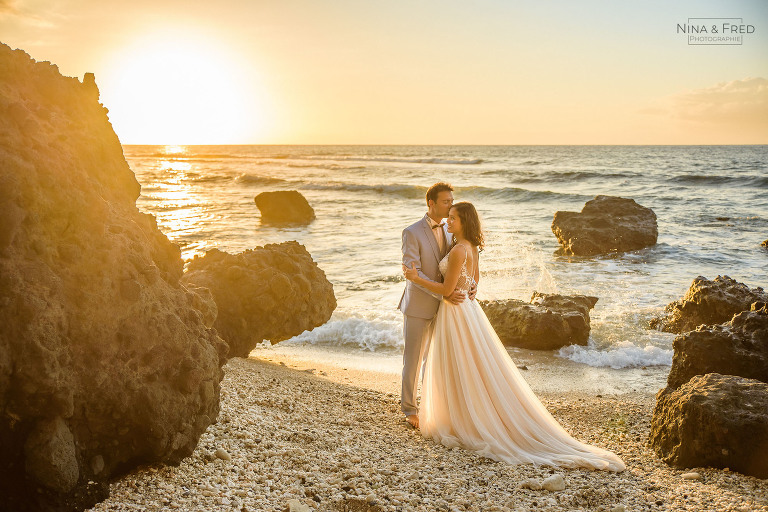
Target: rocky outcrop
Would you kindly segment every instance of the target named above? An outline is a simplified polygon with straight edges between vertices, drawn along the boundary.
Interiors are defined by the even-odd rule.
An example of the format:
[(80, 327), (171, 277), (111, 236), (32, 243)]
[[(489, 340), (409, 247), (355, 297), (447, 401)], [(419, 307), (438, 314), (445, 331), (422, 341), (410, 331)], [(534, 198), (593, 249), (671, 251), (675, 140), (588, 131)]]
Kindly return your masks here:
[(668, 378), (668, 386), (675, 388), (680, 386), (696, 375), (715, 373), (738, 376), (768, 382), (768, 310), (764, 304), (760, 309), (754, 308), (750, 311), (738, 313), (729, 322), (714, 326), (700, 326), (697, 330), (688, 332), (677, 337), (674, 341), (674, 355), (671, 369)]
[(306, 199), (302, 194), (295, 190), (287, 191), (262, 192), (255, 197), (255, 202), (261, 213), (262, 222), (274, 224), (306, 224), (315, 219), (315, 212)]
[(768, 294), (760, 287), (750, 289), (747, 285), (738, 282), (727, 276), (718, 276), (711, 281), (699, 275), (694, 280), (688, 291), (681, 300), (673, 302), (666, 306), (664, 316), (651, 322), (651, 327), (668, 332), (679, 333), (695, 330), (699, 325), (714, 325), (729, 321), (736, 314), (742, 311), (749, 311), (752, 304), (768, 301)]
[(183, 278), (184, 282), (211, 289), (218, 308), (218, 315), (214, 326), (230, 346), (229, 356), (246, 357), (255, 346), (264, 340), (269, 340), (274, 343), (292, 337), (322, 324), (328, 320), (336, 306), (332, 285), (304, 247), (294, 241), (277, 244), (271, 244), (233, 255), (214, 249), (209, 251), (202, 257), (195, 257)]
[(767, 239), (761, 243), (761, 246), (765, 248), (768, 248), (768, 239)]
[(553, 350), (572, 344), (587, 345), (590, 331), (589, 310), (593, 308), (599, 298), (581, 295), (568, 296), (535, 292), (529, 303), (513, 299), (498, 301), (480, 301), (480, 304), (493, 327), (504, 345), (537, 350)]
[(634, 200), (611, 196), (599, 195), (587, 202), (580, 213), (564, 211), (559, 211), (555, 213), (552, 225), (552, 230), (562, 247), (557, 252), (561, 254), (588, 256), (599, 254), (637, 250), (656, 244), (658, 234), (656, 215), (651, 209), (637, 204)]
[(218, 417), (219, 387), (227, 347), (214, 331), (205, 327), (201, 313), (194, 308), (195, 297), (178, 283), (183, 271), (179, 249), (159, 231), (153, 217), (139, 212), (134, 204), (141, 189), (124, 158), (121, 146), (99, 101), (96, 85), (61, 76), (54, 64), (34, 62), (27, 54), (0, 44), (0, 293), (0, 492), (3, 510), (79, 510), (106, 496), (109, 479), (140, 464), (160, 462), (177, 463), (193, 451), (202, 432)]
[(694, 377), (677, 389), (667, 388), (658, 393), (651, 425), (650, 445), (661, 459), (670, 465), (681, 468), (706, 466), (725, 468), (761, 478), (768, 478), (768, 384), (760, 381), (731, 376), (711, 373)]

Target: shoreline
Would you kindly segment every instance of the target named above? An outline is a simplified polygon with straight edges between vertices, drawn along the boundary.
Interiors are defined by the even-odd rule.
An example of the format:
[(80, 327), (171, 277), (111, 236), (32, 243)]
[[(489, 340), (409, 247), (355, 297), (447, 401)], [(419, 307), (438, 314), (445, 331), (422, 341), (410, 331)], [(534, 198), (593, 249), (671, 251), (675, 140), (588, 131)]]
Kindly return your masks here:
[[(562, 426), (580, 440), (612, 450), (624, 459), (628, 469), (621, 474), (499, 463), (462, 449), (448, 449), (422, 437), (406, 426), (399, 409), (399, 377), (391, 373), (354, 369), (256, 349), (248, 359), (234, 358), (225, 365), (218, 422), (206, 430), (193, 454), (176, 467), (157, 465), (141, 467), (111, 484), (111, 497), (92, 508), (93, 512), (140, 510), (244, 511), (267, 510), (387, 510), (621, 510), (689, 510), (768, 511), (768, 481), (712, 468), (680, 470), (667, 467), (645, 444), (655, 397), (644, 391), (599, 396), (580, 390), (541, 391), (548, 374), (532, 365), (530, 382), (540, 399)], [(541, 480), (557, 472), (565, 477), (566, 490), (555, 492), (518, 488), (521, 482), (530, 478)], [(700, 480), (682, 479), (683, 473), (700, 472)]]

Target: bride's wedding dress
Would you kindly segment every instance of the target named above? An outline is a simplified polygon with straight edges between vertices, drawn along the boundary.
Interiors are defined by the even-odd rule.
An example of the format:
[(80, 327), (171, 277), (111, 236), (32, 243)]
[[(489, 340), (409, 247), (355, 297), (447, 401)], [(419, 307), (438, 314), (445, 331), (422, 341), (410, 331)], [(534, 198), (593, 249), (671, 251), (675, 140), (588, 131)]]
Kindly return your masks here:
[[(561, 467), (578, 467), (621, 472), (626, 467), (618, 456), (606, 450), (582, 443), (574, 439), (561, 427), (540, 402), (520, 374), (476, 300), (466, 300), (457, 306), (444, 300), (438, 311), (425, 365), (419, 421), (422, 434), (448, 447), (458, 446), (476, 451), (489, 458), (514, 464), (523, 463)], [(464, 262), (457, 287), (467, 292), (473, 280), (468, 273)], [(443, 275), (447, 273), (448, 256), (439, 263)]]

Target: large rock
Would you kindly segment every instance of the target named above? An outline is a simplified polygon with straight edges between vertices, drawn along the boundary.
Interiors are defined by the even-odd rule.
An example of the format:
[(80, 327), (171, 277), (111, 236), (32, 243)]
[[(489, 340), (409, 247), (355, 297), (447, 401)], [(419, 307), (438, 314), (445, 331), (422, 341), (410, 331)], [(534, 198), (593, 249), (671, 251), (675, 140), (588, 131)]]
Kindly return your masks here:
[(27, 54), (0, 44), (0, 309), (0, 493), (3, 510), (79, 510), (106, 496), (109, 479), (140, 464), (160, 462), (177, 463), (193, 451), (202, 432), (218, 417), (219, 387), (227, 347), (213, 329), (208, 329), (193, 304), (196, 298), (179, 283), (183, 265), (178, 248), (159, 231), (153, 217), (139, 212), (134, 204), (141, 189), (124, 158), (121, 146), (99, 101), (95, 82), (62, 77), (54, 64), (34, 62)]
[(589, 256), (599, 254), (637, 250), (656, 244), (658, 234), (656, 215), (651, 209), (637, 204), (634, 200), (611, 196), (599, 195), (587, 202), (580, 213), (564, 211), (559, 211), (555, 213), (552, 225), (552, 230), (562, 247), (557, 251), (561, 254), (565, 254)]
[(276, 224), (288, 224), (293, 223), (302, 224), (306, 224), (315, 219), (315, 212), (301, 193), (295, 190), (285, 191), (262, 192), (255, 197), (255, 202), (261, 213), (262, 222)]
[(480, 301), (480, 304), (493, 327), (504, 345), (539, 350), (554, 350), (571, 344), (587, 345), (590, 331), (589, 310), (593, 308), (599, 298), (581, 295), (571, 296), (534, 292), (529, 303), (514, 299), (498, 301)]
[(715, 373), (739, 376), (759, 380), (768, 383), (768, 309), (763, 305), (759, 310), (755, 307), (750, 311), (738, 313), (729, 322), (714, 326), (701, 326), (696, 330), (678, 336), (674, 341), (674, 355), (671, 369), (668, 378), (668, 385), (674, 388), (678, 387), (694, 376), (709, 373)]
[(742, 311), (748, 311), (753, 303), (768, 301), (768, 294), (760, 287), (750, 289), (747, 285), (738, 282), (727, 276), (718, 276), (711, 281), (700, 275), (694, 279), (692, 284), (683, 298), (666, 306), (664, 316), (651, 322), (651, 327), (668, 332), (679, 333), (695, 330), (699, 325), (713, 325), (727, 322), (736, 314)]
[(264, 340), (269, 340), (274, 343), (294, 336), (325, 323), (330, 317), (336, 306), (332, 285), (304, 247), (294, 241), (277, 244), (271, 244), (233, 255), (214, 249), (210, 250), (202, 257), (194, 257), (182, 281), (211, 289), (218, 308), (218, 314), (214, 326), (230, 346), (229, 356), (246, 357), (255, 346)]
[(768, 384), (760, 381), (731, 376), (711, 373), (694, 377), (677, 389), (667, 388), (658, 393), (651, 425), (650, 445), (661, 459), (672, 466), (682, 468), (707, 466), (725, 468), (761, 478), (768, 478)]

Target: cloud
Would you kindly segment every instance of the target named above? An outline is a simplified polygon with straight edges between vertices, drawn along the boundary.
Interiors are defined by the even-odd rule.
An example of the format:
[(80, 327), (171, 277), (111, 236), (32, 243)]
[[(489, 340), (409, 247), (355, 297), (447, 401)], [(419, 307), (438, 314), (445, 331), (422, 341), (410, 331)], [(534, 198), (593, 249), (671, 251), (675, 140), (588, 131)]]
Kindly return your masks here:
[(768, 128), (768, 79), (757, 77), (721, 83), (710, 87), (688, 91), (666, 98), (642, 111), (647, 114), (660, 114), (686, 121), (756, 128)]
[(0, 0), (0, 15), (7, 14), (13, 14), (17, 12), (17, 10), (15, 6), (16, 2), (15, 0)]

